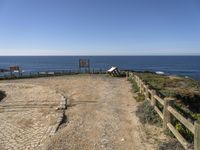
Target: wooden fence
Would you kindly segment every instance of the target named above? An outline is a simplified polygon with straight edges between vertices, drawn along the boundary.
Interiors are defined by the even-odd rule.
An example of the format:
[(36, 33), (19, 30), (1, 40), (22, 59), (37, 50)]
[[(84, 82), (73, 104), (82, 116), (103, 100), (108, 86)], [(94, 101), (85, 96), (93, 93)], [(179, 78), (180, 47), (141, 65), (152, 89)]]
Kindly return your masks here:
[[(154, 108), (155, 110), (163, 121), (163, 127), (165, 130), (168, 129), (172, 132), (177, 139), (182, 145), (185, 149), (193, 149), (193, 146), (194, 148), (194, 150), (200, 150), (200, 123), (197, 121), (193, 123), (188, 120), (173, 108), (173, 105), (176, 99), (168, 97), (163, 99), (156, 95), (156, 91), (154, 89), (150, 89), (148, 85), (143, 82), (140, 78), (132, 73), (129, 73), (128, 76), (135, 80), (139, 88), (140, 93), (142, 93), (145, 95), (145, 99), (149, 101)], [(193, 133), (194, 137), (194, 146), (192, 144), (188, 143), (184, 137), (180, 134), (172, 124), (172, 117), (174, 117), (179, 121), (189, 130)], [(160, 110), (157, 104), (158, 103), (163, 106), (163, 110)]]

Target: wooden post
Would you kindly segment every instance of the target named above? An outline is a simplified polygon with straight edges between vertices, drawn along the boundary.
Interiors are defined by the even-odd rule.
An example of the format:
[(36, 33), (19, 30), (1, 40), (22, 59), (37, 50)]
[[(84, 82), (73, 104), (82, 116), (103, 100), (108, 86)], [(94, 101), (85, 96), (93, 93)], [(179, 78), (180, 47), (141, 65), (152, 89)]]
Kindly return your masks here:
[(194, 136), (194, 150), (200, 150), (200, 121), (195, 121), (194, 125), (195, 129)]
[(174, 98), (166, 97), (168, 98), (164, 98), (164, 103), (163, 118), (163, 126), (164, 130), (167, 130), (168, 126), (167, 128), (167, 123), (171, 123), (171, 116), (172, 116), (170, 112), (168, 111), (167, 107), (169, 106), (173, 106), (174, 100)]
[(137, 84), (138, 88), (139, 87), (138, 84), (137, 76), (135, 75), (134, 74), (133, 78)]
[(127, 71), (126, 74), (126, 78), (129, 78), (129, 71)]
[(130, 71), (129, 73), (129, 76), (132, 77), (133, 77), (133, 75)]
[(156, 100), (154, 96), (156, 95), (156, 91), (154, 90), (152, 90), (151, 93), (151, 105), (154, 106), (156, 105)]
[(141, 81), (142, 92), (145, 94), (145, 90), (144, 83)]
[(148, 100), (149, 96), (149, 91), (148, 93), (149, 86), (147, 84), (145, 87), (145, 99)]
[(142, 93), (142, 85), (140, 79), (139, 82), (140, 93)]

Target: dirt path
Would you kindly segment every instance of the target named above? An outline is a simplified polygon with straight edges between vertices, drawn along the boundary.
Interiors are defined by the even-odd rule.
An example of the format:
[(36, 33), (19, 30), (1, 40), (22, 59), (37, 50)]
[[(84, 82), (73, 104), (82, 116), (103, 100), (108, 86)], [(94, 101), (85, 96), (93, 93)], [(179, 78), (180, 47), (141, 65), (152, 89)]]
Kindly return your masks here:
[(50, 87), (51, 88), (55, 89), (65, 95), (69, 100), (68, 102), (69, 106), (66, 112), (68, 123), (64, 126), (54, 135), (46, 148), (51, 149), (68, 149), (72, 150), (76, 149), (85, 150), (97, 149), (118, 150), (125, 150), (123, 149), (131, 150), (135, 150), (152, 149), (151, 145), (145, 144), (145, 135), (143, 130), (135, 114), (137, 104), (133, 98), (130, 85), (125, 78), (116, 78), (106, 77), (103, 75), (80, 75), (76, 76), (72, 76), (49, 78), (45, 78), (26, 80), (19, 80), (14, 82), (19, 82), (32, 83)]

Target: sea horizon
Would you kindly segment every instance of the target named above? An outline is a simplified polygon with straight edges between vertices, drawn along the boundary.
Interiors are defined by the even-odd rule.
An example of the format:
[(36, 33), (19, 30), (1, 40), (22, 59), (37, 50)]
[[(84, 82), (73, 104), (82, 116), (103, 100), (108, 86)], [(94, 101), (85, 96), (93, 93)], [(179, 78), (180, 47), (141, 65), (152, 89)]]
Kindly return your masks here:
[(0, 56), (0, 69), (5, 69), (11, 66), (20, 66), (24, 72), (50, 71), (69, 70), (78, 70), (79, 67), (78, 64), (79, 59), (90, 59), (90, 65), (92, 69), (100, 70), (100, 69), (104, 70), (108, 70), (111, 66), (115, 66), (122, 70), (148, 71), (154, 72), (159, 71), (163, 72), (167, 75), (177, 75), (186, 77), (190, 77), (195, 79), (200, 80), (200, 56), (93, 56), (81, 55), (79, 56)]
[(0, 55), (0, 57), (36, 57), (34, 56), (41, 57), (39, 56), (44, 57), (44, 56), (51, 57), (55, 57), (53, 56), (58, 57), (65, 57), (69, 56), (71, 57), (75, 56), (76, 57), (81, 56), (79, 57), (83, 56), (87, 56), (92, 57), (92, 56), (99, 57), (110, 57), (108, 56), (116, 57), (120, 56), (125, 57), (140, 56), (149, 57), (153, 56), (154, 58), (154, 56), (157, 57), (155, 56), (162, 57), (166, 57), (164, 56), (169, 57), (167, 56), (174, 57), (174, 56), (177, 57), (175, 56), (186, 57), (184, 56), (188, 57), (186, 56), (191, 57), (199, 57), (200, 55), (200, 54), (195, 55), (197, 54), (192, 55), (194, 54), (188, 55), (172, 55), (168, 54), (170, 55)]

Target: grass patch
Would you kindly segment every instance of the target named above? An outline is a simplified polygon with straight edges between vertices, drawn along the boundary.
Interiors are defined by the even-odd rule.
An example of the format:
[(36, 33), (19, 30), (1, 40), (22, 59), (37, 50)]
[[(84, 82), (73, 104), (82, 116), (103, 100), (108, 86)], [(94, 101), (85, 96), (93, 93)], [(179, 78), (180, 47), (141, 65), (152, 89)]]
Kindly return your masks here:
[(167, 76), (154, 74), (152, 73), (134, 73), (137, 75), (145, 82), (149, 84), (150, 86), (151, 87), (155, 89), (160, 97), (174, 97), (179, 101), (176, 101), (176, 109), (183, 115), (188, 118), (189, 118), (194, 121), (195, 120), (200, 120), (200, 82), (195, 80), (181, 77)]
[(134, 93), (139, 92), (139, 86), (138, 88), (137, 84), (134, 79), (133, 79), (129, 77), (128, 80), (131, 84), (132, 85), (132, 89)]
[[(155, 125), (159, 127), (163, 126), (162, 125), (162, 121), (158, 114), (155, 111), (153, 107), (148, 101), (144, 101), (138, 108), (138, 111), (137, 109), (136, 114), (142, 124), (146, 124)], [(172, 137), (174, 138), (169, 138), (171, 139), (167, 142), (160, 142), (159, 146), (158, 144), (158, 149), (161, 150), (167, 150), (165, 149), (174, 150), (184, 150), (184, 149), (181, 144), (177, 141), (172, 133), (168, 130), (164, 133), (168, 136)], [(183, 130), (182, 130), (183, 132), (185, 131)]]
[(145, 98), (144, 94), (138, 93), (136, 97), (135, 98), (137, 102), (141, 102), (145, 100)]
[(141, 105), (139, 105), (137, 112), (136, 110), (136, 115), (137, 115), (139, 119), (142, 124), (152, 124), (160, 126), (162, 125), (162, 121), (159, 116), (155, 111), (153, 107), (148, 101), (143, 101)]
[(168, 142), (164, 142), (159, 144), (159, 148), (157, 149), (162, 150), (184, 150), (184, 149), (180, 143), (176, 140), (171, 140)]
[(191, 111), (195, 113), (200, 113), (200, 82), (195, 80), (181, 77), (177, 77), (160, 75), (155, 74), (151, 73), (136, 73), (142, 80), (146, 82), (158, 92), (160, 97), (174, 97), (179, 100), (178, 102), (183, 105), (180, 107), (184, 107), (185, 105), (185, 109), (187, 108)]
[[(179, 113), (192, 122), (196, 120), (200, 120), (200, 82), (195, 80), (181, 77), (169, 76), (159, 75), (152, 73), (134, 73), (137, 75), (145, 82), (150, 85), (150, 87), (156, 90), (158, 94), (161, 98), (168, 97), (175, 97), (177, 100), (174, 106), (174, 107)], [(194, 139), (193, 138), (193, 134), (181, 123), (175, 118), (172, 118), (172, 123), (174, 126), (188, 142), (192, 143)], [(162, 106), (157, 103), (157, 107), (161, 110), (163, 109)], [(163, 147), (167, 147), (167, 143), (163, 144), (166, 145)], [(145, 112), (148, 113), (150, 112)], [(174, 144), (169, 144), (172, 145)], [(162, 145), (161, 148), (162, 150)]]
[(132, 86), (132, 92), (137, 94), (138, 95), (133, 98), (135, 98), (137, 102), (141, 102), (145, 100), (145, 98), (144, 94), (140, 93), (139, 92), (139, 86), (138, 88), (137, 84), (133, 78), (129, 77), (128, 80), (131, 84)]

